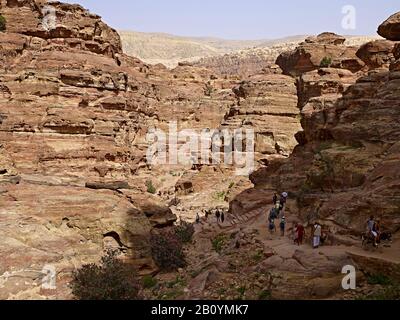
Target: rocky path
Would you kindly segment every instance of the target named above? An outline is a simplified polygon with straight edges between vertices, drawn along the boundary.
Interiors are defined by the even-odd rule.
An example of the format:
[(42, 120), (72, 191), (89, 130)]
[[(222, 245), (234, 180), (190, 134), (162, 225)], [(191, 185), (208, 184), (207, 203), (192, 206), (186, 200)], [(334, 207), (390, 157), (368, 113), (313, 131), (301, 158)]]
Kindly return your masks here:
[(207, 233), (211, 231), (218, 232), (218, 231), (222, 232), (226, 232), (231, 231), (235, 229), (240, 228), (251, 225), (251, 224), (265, 215), (266, 217), (266, 212), (268, 212), (268, 208), (261, 208), (249, 212), (243, 215), (233, 214), (226, 214), (224, 223), (218, 223), (216, 217), (212, 216), (207, 219), (203, 218), (201, 223), (196, 225), (196, 233), (200, 233), (205, 232)]
[[(292, 234), (294, 223), (298, 221), (297, 217), (288, 210), (285, 214), (287, 221), (287, 231), (285, 236), (281, 236), (277, 219), (277, 232), (270, 234), (267, 219), (270, 206), (261, 208), (251, 211), (242, 216), (232, 215), (227, 216), (224, 224), (218, 224), (215, 217), (211, 217), (206, 221), (196, 225), (195, 243), (188, 253), (189, 257), (190, 273), (195, 275), (188, 284), (188, 290), (187, 299), (209, 298), (214, 299), (235, 298), (235, 291), (246, 286), (248, 293), (247, 298), (257, 298), (260, 289), (273, 292), (273, 298), (280, 299), (304, 299), (311, 298), (322, 299), (334, 297), (341, 299), (344, 293), (340, 284), (343, 278), (342, 269), (345, 265), (356, 265), (358, 270), (383, 273), (390, 272), (400, 261), (400, 239), (396, 237), (390, 247), (383, 247), (367, 250), (361, 247), (361, 242), (349, 238), (345, 243), (354, 243), (350, 245), (341, 245), (323, 246), (314, 250), (308, 240), (301, 246), (294, 244)], [(216, 252), (213, 242), (220, 237), (225, 242), (221, 252)], [(354, 292), (354, 296), (365, 293), (366, 285), (361, 285), (360, 291)], [(218, 293), (224, 291), (220, 287), (229, 287), (225, 296)], [(261, 289), (256, 286), (261, 285)], [(237, 241), (240, 245), (236, 246)]]

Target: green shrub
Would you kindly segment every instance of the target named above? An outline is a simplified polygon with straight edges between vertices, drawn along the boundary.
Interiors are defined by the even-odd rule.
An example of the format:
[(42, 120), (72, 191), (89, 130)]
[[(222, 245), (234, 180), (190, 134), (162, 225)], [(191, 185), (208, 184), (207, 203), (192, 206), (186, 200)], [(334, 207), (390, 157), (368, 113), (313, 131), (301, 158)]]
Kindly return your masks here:
[(186, 266), (182, 243), (175, 233), (176, 232), (164, 231), (157, 233), (158, 234), (153, 233), (150, 240), (152, 257), (159, 268), (163, 270), (170, 271)]
[(320, 65), (320, 67), (325, 68), (327, 68), (331, 66), (332, 64), (332, 59), (329, 57), (325, 57), (321, 60)]
[(5, 17), (0, 14), (0, 32), (5, 31), (6, 29), (6, 21)]
[(380, 285), (387, 286), (392, 284), (394, 282), (389, 277), (383, 274), (373, 274), (375, 275), (370, 275), (367, 279), (368, 283), (372, 285)]
[(145, 276), (144, 276), (142, 280), (143, 287), (146, 289), (150, 289), (156, 286), (157, 284), (157, 280), (151, 276), (149, 275)]
[(263, 250), (258, 250), (257, 253), (252, 256), (252, 260), (257, 263), (258, 263), (262, 261), (264, 257), (264, 253)]
[(117, 257), (117, 252), (110, 250), (101, 260), (100, 265), (92, 264), (85, 265), (81, 268), (73, 273), (73, 278), (71, 284), (72, 293), (78, 300), (135, 300), (140, 299), (139, 293), (140, 291), (140, 283), (131, 267), (120, 261)]
[(214, 250), (218, 253), (221, 253), (223, 248), (225, 244), (226, 239), (225, 235), (221, 234), (212, 240), (212, 246)]
[(360, 296), (356, 297), (356, 300), (380, 300), (384, 301), (389, 300), (400, 300), (400, 285), (398, 284), (394, 284), (385, 287), (379, 290), (378, 291), (368, 295)]
[(183, 221), (181, 221), (180, 225), (176, 226), (175, 229), (175, 233), (178, 238), (181, 242), (185, 244), (187, 243), (191, 243), (194, 235), (195, 231), (193, 224)]
[(221, 201), (225, 201), (226, 197), (226, 192), (224, 191), (220, 191), (222, 192), (216, 192), (215, 195), (215, 199)]
[(181, 287), (185, 287), (187, 284), (186, 280), (183, 278), (179, 276), (178, 276), (173, 280), (171, 281), (166, 284), (166, 287), (172, 289), (170, 288)]
[(380, 300), (384, 301), (391, 300), (400, 300), (400, 287), (397, 283), (397, 285), (391, 285), (382, 289), (382, 290), (377, 293), (370, 295), (372, 296), (366, 296), (367, 300)]
[(246, 293), (246, 286), (242, 286), (238, 288), (237, 291), (239, 295), (237, 299), (238, 300), (243, 300), (244, 297)]
[(214, 90), (211, 84), (209, 83), (207, 83), (205, 87), (204, 92), (206, 96), (211, 96)]
[(153, 184), (151, 180), (150, 180), (146, 182), (147, 192), (152, 194), (156, 194), (157, 191)]
[(258, 297), (259, 300), (270, 300), (272, 295), (271, 293), (272, 292), (268, 290), (264, 290), (262, 291), (261, 291)]

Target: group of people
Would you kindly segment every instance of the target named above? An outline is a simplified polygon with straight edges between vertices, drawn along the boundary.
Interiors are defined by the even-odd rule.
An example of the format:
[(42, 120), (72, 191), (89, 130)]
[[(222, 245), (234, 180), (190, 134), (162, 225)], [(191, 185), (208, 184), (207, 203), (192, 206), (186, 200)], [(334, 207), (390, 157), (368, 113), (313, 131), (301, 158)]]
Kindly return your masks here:
[[(210, 216), (214, 215), (216, 218), (217, 223), (222, 223), (222, 225), (225, 221), (225, 213), (223, 209), (217, 208), (218, 209), (210, 210), (203, 210), (204, 215), (206, 222)], [(196, 216), (196, 223), (200, 223), (201, 222), (201, 218), (199, 213), (197, 213)]]
[[(284, 191), (279, 198), (277, 193), (274, 194), (273, 199), (274, 207), (270, 210), (268, 219), (269, 225), (269, 229), (270, 233), (276, 232), (276, 227), (275, 220), (280, 218), (280, 222), (279, 225), (281, 233), (281, 236), (285, 236), (286, 225), (287, 223), (284, 211), (287, 201), (288, 197), (288, 193)], [(325, 238), (323, 234), (321, 223), (317, 222), (313, 225), (312, 232), (312, 242), (313, 248), (318, 248), (323, 242)], [(293, 230), (294, 232), (294, 241), (298, 246), (302, 245), (305, 237), (305, 228), (303, 224), (296, 223)]]
[(286, 218), (284, 214), (284, 211), (288, 196), (288, 194), (289, 193), (283, 192), (279, 199), (277, 193), (274, 194), (273, 199), (274, 207), (270, 210), (268, 219), (269, 223), (269, 229), (271, 233), (276, 232), (276, 228), (275, 221), (276, 219), (280, 218), (280, 223), (279, 225), (281, 233), (281, 237), (285, 235), (286, 225)]

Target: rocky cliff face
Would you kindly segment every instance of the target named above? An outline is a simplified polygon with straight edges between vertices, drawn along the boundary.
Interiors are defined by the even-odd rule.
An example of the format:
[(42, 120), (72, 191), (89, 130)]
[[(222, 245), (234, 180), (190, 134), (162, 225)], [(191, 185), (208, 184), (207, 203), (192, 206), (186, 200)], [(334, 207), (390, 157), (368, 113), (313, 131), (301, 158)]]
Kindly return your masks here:
[[(296, 50), (281, 55), (277, 62), (286, 73), (296, 76), (301, 110), (303, 130), (296, 135), (299, 144), (289, 159), (276, 162), (254, 173), (251, 178), (256, 188), (239, 196), (232, 204), (233, 211), (240, 211), (249, 195), (254, 198), (257, 193), (276, 190), (289, 191), (293, 200), (288, 208), (292, 214), (300, 214), (301, 220), (305, 222), (322, 221), (333, 235), (358, 235), (365, 229), (365, 222), (371, 214), (381, 218), (385, 229), (392, 232), (397, 232), (400, 226), (399, 199), (400, 194), (398, 168), (400, 163), (399, 148), (400, 123), (399, 102), (399, 56), (396, 50), (398, 43), (387, 40), (380, 40), (368, 43), (359, 48), (347, 49), (342, 47), (342, 39), (331, 34), (323, 34), (300, 45)], [(392, 17), (379, 28), (381, 35), (391, 40), (399, 40), (397, 14)], [(329, 56), (332, 62), (329, 68), (323, 68), (318, 64), (324, 56)]]
[[(22, 0), (0, 0), (0, 13), (7, 19), (7, 31), (0, 33), (0, 225), (3, 237), (0, 247), (0, 268), (0, 298), (40, 298), (48, 294), (40, 289), (42, 267), (48, 264), (54, 265), (59, 275), (58, 291), (50, 295), (60, 297), (68, 297), (67, 283), (70, 272), (83, 263), (96, 261), (108, 246), (120, 247), (143, 273), (153, 272), (155, 268), (149, 256), (148, 237), (152, 229), (171, 225), (177, 218), (174, 213), (187, 217), (206, 206), (226, 205), (225, 200), (215, 200), (215, 194), (230, 189), (232, 196), (251, 186), (247, 178), (233, 178), (233, 169), (220, 166), (201, 166), (197, 167), (171, 166), (152, 167), (147, 163), (146, 154), (149, 144), (145, 139), (150, 127), (166, 129), (169, 121), (177, 121), (180, 129), (254, 127), (257, 134), (256, 148), (260, 167), (273, 158), (286, 158), (296, 144), (293, 135), (300, 128), (294, 79), (278, 73), (259, 75), (245, 81), (232, 78), (219, 78), (209, 70), (183, 65), (171, 71), (161, 66), (152, 67), (122, 53), (119, 35), (98, 17), (79, 6), (52, 2), (56, 15), (56, 26), (48, 32), (43, 23), (44, 1)], [(146, 194), (148, 181), (152, 181), (157, 191), (155, 195)], [(171, 199), (182, 194), (180, 206), (167, 206)]]

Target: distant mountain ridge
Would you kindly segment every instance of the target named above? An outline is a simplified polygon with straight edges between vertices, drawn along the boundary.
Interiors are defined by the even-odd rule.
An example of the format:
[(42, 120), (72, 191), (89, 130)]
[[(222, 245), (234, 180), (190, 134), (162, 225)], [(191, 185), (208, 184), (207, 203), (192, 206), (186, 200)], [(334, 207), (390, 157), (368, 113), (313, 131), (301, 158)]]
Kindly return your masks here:
[[(245, 77), (259, 72), (263, 72), (264, 68), (271, 72), (271, 65), (275, 64), (277, 57), (284, 52), (293, 50), (308, 37), (304, 36), (295, 36), (281, 39), (272, 40), (264, 43), (259, 46), (245, 49), (222, 55), (210, 57), (205, 57), (195, 62), (195, 66), (204, 67), (210, 69), (221, 75), (227, 75), (231, 76), (238, 75)], [(363, 44), (380, 38), (377, 36), (346, 36), (345, 46), (360, 46)]]
[[(292, 49), (296, 47), (298, 43), (304, 41), (309, 35), (298, 35), (275, 39), (245, 40), (230, 40), (211, 37), (190, 37), (180, 36), (164, 33), (150, 33), (131, 31), (119, 31), (121, 38), (124, 52), (132, 56), (136, 57), (149, 64), (162, 64), (170, 68), (174, 68), (181, 62), (195, 63), (201, 66), (210, 67), (218, 67), (222, 73), (234, 71), (235, 73), (241, 68), (247, 68), (249, 60), (252, 68), (258, 67), (268, 63), (274, 62), (277, 56), (284, 51)], [(347, 45), (357, 45), (366, 42), (378, 37), (358, 36), (347, 36)], [(234, 66), (232, 70), (230, 66)]]
[(119, 31), (123, 45), (124, 52), (130, 55), (137, 57), (147, 63), (152, 64), (163, 64), (170, 68), (177, 66), (179, 62), (185, 61), (190, 62), (194, 62), (204, 58), (213, 57), (231, 53), (250, 48), (268, 46), (287, 41), (303, 40), (306, 36), (298, 36), (280, 39), (241, 40), (229, 40), (210, 37), (189, 37), (179, 36), (163, 33), (149, 33), (130, 31)]

